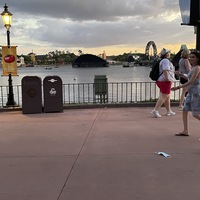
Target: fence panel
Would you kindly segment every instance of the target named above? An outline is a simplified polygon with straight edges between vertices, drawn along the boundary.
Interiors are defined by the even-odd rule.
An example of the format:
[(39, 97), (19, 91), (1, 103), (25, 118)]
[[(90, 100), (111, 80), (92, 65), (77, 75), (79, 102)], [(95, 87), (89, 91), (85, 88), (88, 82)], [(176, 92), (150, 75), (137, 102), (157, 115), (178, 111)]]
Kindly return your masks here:
[[(155, 83), (156, 82), (116, 82), (114, 83), (107, 83), (107, 92), (106, 97), (96, 96), (94, 88), (94, 83), (83, 83), (63, 84), (63, 104), (97, 104), (102, 103), (106, 104), (113, 103), (128, 103), (151, 102), (155, 102), (159, 95), (159, 90)], [(16, 103), (20, 108), (22, 105), (22, 92), (21, 85), (14, 85), (13, 88), (14, 98)], [(8, 98), (8, 86), (0, 86), (0, 106), (5, 108)], [(180, 90), (171, 93), (171, 101), (179, 101), (180, 97)], [(179, 81), (176, 81), (172, 84), (175, 86), (179, 85)]]

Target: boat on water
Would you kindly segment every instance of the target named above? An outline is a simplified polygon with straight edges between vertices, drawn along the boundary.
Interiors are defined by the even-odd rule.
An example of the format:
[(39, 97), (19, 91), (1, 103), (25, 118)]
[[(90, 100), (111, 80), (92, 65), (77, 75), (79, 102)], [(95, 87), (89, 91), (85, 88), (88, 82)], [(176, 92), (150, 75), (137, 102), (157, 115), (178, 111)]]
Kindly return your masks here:
[(124, 62), (123, 65), (123, 67), (134, 67), (135, 66), (135, 62)]
[(28, 67), (34, 67), (34, 64), (33, 63), (29, 63), (25, 66)]
[(123, 67), (134, 67), (136, 65), (135, 60), (135, 58), (131, 55), (130, 54), (123, 64)]

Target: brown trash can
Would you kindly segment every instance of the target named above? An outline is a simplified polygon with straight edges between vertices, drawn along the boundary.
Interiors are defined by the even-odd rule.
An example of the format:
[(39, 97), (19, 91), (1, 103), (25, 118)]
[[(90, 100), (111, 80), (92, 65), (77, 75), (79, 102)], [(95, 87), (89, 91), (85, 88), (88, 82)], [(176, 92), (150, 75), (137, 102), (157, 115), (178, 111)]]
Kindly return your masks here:
[(27, 114), (42, 113), (42, 99), (41, 78), (37, 76), (26, 76), (24, 77), (23, 77), (21, 82), (22, 86), (22, 112), (23, 114)]
[(43, 81), (43, 86), (44, 104), (44, 112), (63, 112), (63, 100), (62, 83), (62, 79), (58, 76), (46, 76)]

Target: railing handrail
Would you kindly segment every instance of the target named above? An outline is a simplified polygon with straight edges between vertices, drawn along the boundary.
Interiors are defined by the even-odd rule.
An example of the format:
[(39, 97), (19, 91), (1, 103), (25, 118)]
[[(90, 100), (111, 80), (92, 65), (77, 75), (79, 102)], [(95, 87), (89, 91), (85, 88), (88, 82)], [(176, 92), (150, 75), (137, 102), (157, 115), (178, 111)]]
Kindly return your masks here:
[[(138, 102), (136, 103), (143, 102), (155, 102), (157, 99), (159, 94), (159, 90), (155, 83), (151, 81), (150, 82), (146, 81), (145, 82), (141, 81), (133, 82), (127, 81), (129, 82), (110, 82), (106, 83), (106, 87), (104, 87), (104, 83), (68, 83), (62, 85), (63, 95), (63, 104), (68, 105), (73, 104), (103, 104), (115, 103), (118, 104), (129, 103)], [(18, 107), (22, 107), (22, 85), (13, 85), (14, 98), (16, 103)], [(6, 107), (6, 105), (8, 94), (8, 86), (0, 86), (0, 107)], [(180, 90), (171, 93), (171, 101), (179, 101), (180, 97)], [(175, 86), (179, 85), (179, 81), (175, 81), (173, 84)]]

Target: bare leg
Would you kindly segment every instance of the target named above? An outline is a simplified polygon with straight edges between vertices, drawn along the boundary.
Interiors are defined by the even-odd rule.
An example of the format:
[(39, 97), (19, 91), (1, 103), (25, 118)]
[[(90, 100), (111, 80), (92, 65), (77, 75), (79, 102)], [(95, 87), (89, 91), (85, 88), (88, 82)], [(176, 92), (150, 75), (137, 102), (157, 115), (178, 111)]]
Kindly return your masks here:
[(187, 91), (187, 87), (183, 87), (185, 88), (182, 88), (182, 91), (179, 104), (179, 107), (182, 107), (183, 106), (184, 98), (185, 100), (185, 95)]
[(188, 111), (184, 110), (182, 112), (182, 116), (184, 129), (183, 133), (188, 134)]
[(177, 136), (189, 136), (188, 129), (188, 111), (187, 111), (183, 109), (182, 113), (183, 127), (184, 128), (182, 132), (174, 134)]
[(157, 102), (156, 101), (156, 105), (154, 109), (157, 110), (161, 107), (166, 100), (168, 95), (164, 94), (160, 92), (159, 98)]
[(169, 112), (171, 111), (170, 100), (170, 95), (167, 95), (166, 98), (165, 102), (164, 103), (164, 104), (168, 113)]

